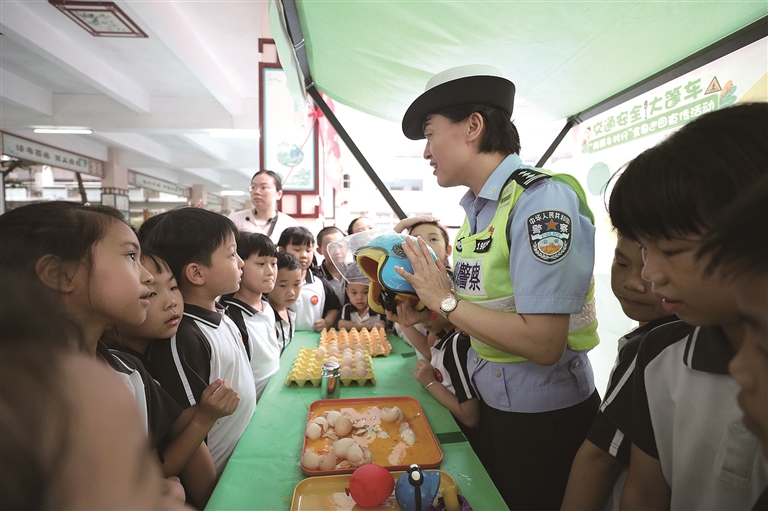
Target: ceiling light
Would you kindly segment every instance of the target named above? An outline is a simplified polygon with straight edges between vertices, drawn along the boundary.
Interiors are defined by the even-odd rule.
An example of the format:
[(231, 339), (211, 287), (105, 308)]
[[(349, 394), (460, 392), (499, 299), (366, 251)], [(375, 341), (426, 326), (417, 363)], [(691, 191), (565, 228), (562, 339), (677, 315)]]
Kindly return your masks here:
[(249, 139), (258, 140), (260, 137), (260, 133), (258, 129), (210, 129), (208, 131), (210, 138), (231, 139)]
[(94, 132), (90, 129), (82, 128), (35, 128), (33, 133), (44, 134), (91, 134)]
[(220, 192), (221, 197), (222, 196), (245, 196), (246, 192), (234, 190), (224, 190)]

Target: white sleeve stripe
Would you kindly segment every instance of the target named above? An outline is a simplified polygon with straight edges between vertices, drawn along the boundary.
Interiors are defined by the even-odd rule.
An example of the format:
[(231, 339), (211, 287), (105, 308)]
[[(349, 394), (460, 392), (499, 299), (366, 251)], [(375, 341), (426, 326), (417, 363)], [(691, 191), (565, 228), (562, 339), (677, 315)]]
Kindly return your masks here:
[(173, 359), (176, 366), (179, 377), (187, 395), (190, 405), (193, 406), (197, 404), (192, 391), (190, 383), (187, 377), (180, 360), (177, 347), (177, 339), (175, 334), (171, 339), (170, 343)]
[(693, 367), (692, 362), (693, 355), (695, 350), (695, 346), (697, 341), (698, 335), (700, 331), (700, 327), (696, 327), (691, 337), (690, 345), (688, 347), (688, 356), (685, 364), (689, 367)]
[(609, 452), (612, 456), (617, 457), (619, 449), (624, 439), (624, 433), (620, 430), (617, 429), (613, 439), (612, 438), (611, 444), (609, 448)]
[(461, 367), (461, 360), (459, 357), (457, 343), (457, 338), (460, 334), (456, 333), (454, 337), (454, 341), (452, 344), (452, 348), (454, 359), (457, 363), (458, 374), (466, 397), (470, 399), (475, 397), (473, 390), (468, 381), (465, 372), (467, 367)]
[(600, 411), (604, 412), (605, 410), (612, 402), (614, 400), (633, 373), (637, 360), (637, 356), (635, 356), (631, 363), (614, 389), (611, 394), (607, 396), (603, 402), (600, 407)]

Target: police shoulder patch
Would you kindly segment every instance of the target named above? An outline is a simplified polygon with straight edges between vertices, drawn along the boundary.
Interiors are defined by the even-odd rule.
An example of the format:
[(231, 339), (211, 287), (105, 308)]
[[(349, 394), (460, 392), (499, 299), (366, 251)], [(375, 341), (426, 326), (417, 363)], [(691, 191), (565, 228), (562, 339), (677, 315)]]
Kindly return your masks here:
[(529, 246), (534, 257), (543, 263), (552, 264), (562, 260), (570, 250), (572, 221), (570, 216), (562, 212), (554, 210), (544, 210), (529, 216), (526, 222), (529, 239)]

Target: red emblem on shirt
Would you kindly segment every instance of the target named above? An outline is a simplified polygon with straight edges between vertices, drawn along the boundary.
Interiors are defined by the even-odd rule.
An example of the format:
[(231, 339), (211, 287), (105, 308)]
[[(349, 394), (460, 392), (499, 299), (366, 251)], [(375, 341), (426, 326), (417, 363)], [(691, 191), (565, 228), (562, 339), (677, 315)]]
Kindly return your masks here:
[(310, 300), (312, 305), (317, 305), (319, 301), (319, 296), (315, 295), (313, 295)]

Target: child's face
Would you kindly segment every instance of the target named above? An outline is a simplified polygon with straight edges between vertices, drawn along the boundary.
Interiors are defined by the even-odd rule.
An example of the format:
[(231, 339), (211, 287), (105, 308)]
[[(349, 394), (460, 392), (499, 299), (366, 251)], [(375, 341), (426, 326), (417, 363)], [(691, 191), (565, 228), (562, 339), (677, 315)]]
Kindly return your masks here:
[(108, 229), (106, 236), (93, 246), (90, 272), (86, 264), (80, 264), (74, 275), (73, 285), (74, 291), (73, 302), (74, 306), (83, 309), (77, 311), (78, 315), (83, 311), (87, 311), (83, 318), (90, 322), (103, 322), (107, 325), (113, 324), (138, 325), (145, 320), (150, 303), (148, 299), (150, 292), (148, 285), (153, 282), (152, 275), (141, 265), (139, 243), (133, 231), (122, 222), (114, 221)]
[(362, 284), (352, 284), (348, 283), (346, 286), (346, 293), (351, 304), (355, 307), (358, 312), (363, 312), (368, 309), (368, 294), (369, 286)]
[(307, 270), (312, 262), (313, 254), (313, 245), (298, 245), (290, 244), (285, 247), (284, 251), (295, 256), (299, 261), (302, 267), (302, 270)]
[(624, 312), (629, 318), (642, 323), (646, 323), (671, 314), (664, 310), (661, 299), (653, 295), (652, 284), (642, 278), (643, 260), (640, 246), (633, 241), (623, 236), (619, 236), (611, 269), (611, 285), (613, 293), (619, 301)]
[(340, 232), (336, 231), (325, 235), (321, 240), (321, 244), (317, 247), (317, 252), (325, 258), (328, 259), (327, 249), (327, 245), (344, 237)]
[(119, 331), (120, 335), (146, 340), (171, 338), (176, 332), (183, 312), (183, 297), (178, 287), (177, 282), (170, 269), (165, 265), (160, 273), (152, 260), (145, 260), (145, 267), (153, 276), (154, 282), (148, 285), (151, 291), (149, 298), (150, 304), (146, 319), (140, 326), (120, 326)]
[(745, 326), (745, 336), (737, 353), (730, 363), (729, 370), (741, 388), (738, 398), (739, 404), (744, 413), (744, 425), (757, 436), (761, 443), (764, 456), (768, 459), (768, 273), (761, 276), (750, 275), (737, 278), (734, 284), (736, 306)]
[(277, 258), (269, 256), (261, 256), (256, 253), (249, 256), (244, 262), (242, 280), (240, 286), (240, 290), (247, 290), (255, 294), (271, 292), (275, 285), (275, 280), (277, 273)]
[(676, 313), (679, 318), (687, 323), (698, 326), (710, 326), (732, 324), (737, 321), (737, 314), (730, 285), (718, 273), (708, 274), (704, 271), (709, 261), (707, 257), (697, 259), (695, 255), (701, 244), (701, 236), (681, 238), (639, 239), (642, 250), (644, 264), (642, 277), (652, 283), (654, 295), (662, 299), (662, 306), (667, 313)]
[(445, 240), (439, 227), (433, 224), (425, 224), (427, 223), (418, 225), (409, 232), (410, 235), (416, 237), (421, 236), (427, 244), (435, 252), (437, 259), (446, 264), (451, 247), (446, 248)]
[(289, 270), (284, 268), (278, 270), (276, 283), (273, 289), (269, 294), (269, 301), (273, 308), (280, 310), (290, 307), (298, 298), (300, 294), (302, 286), (302, 282), (301, 269)]
[(208, 268), (203, 266), (205, 274), (205, 286), (210, 290), (212, 295), (219, 296), (224, 294), (236, 292), (239, 288), (242, 273), (243, 261), (237, 253), (237, 245), (233, 234), (229, 234), (228, 238), (225, 241), (213, 254), (211, 258), (211, 264)]
[(356, 220), (352, 228), (352, 232), (348, 234), (354, 234), (362, 232), (367, 230), (371, 230), (375, 228), (375, 226), (371, 219), (366, 217), (362, 217)]

